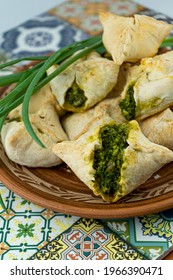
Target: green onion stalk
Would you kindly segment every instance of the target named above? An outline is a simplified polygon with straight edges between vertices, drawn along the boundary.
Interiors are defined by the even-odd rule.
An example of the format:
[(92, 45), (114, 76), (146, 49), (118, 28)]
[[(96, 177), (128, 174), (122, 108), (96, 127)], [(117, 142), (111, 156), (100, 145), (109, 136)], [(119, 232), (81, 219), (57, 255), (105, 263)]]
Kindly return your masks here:
[[(8, 86), (15, 83), (16, 84), (9, 94), (4, 97), (0, 100), (0, 132), (5, 120), (9, 113), (11, 111), (21, 104), (22, 104), (22, 118), (25, 126), (27, 130), (30, 135), (41, 147), (45, 147), (36, 134), (33, 129), (29, 119), (29, 104), (31, 96), (40, 89), (48, 83), (73, 63), (84, 56), (88, 54), (94, 50), (101, 54), (106, 53), (102, 40), (102, 35), (98, 35), (81, 41), (73, 43), (60, 49), (51, 55), (47, 56), (37, 56), (25, 57), (6, 62), (7, 63), (0, 64), (0, 70), (19, 63), (25, 61), (37, 62), (31, 67), (15, 73), (4, 76), (0, 76), (0, 87)], [(173, 47), (173, 37), (168, 37), (170, 38), (165, 39), (160, 47)], [(49, 75), (46, 74), (47, 70), (54, 64), (59, 64), (59, 66), (54, 72)], [(6, 209), (0, 194), (0, 204), (4, 210)]]

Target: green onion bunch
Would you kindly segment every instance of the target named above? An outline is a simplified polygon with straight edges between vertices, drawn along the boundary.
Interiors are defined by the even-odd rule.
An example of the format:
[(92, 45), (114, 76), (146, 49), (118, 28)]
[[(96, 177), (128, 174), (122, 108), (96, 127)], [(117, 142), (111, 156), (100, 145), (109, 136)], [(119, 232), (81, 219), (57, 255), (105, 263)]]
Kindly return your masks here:
[[(30, 123), (28, 114), (29, 104), (31, 96), (64, 70), (73, 63), (93, 50), (97, 50), (99, 52), (104, 52), (105, 50), (102, 43), (101, 35), (99, 35), (82, 41), (76, 42), (57, 51), (50, 56), (46, 56), (26, 57), (14, 60), (0, 65), (0, 70), (25, 60), (26, 61), (38, 61), (38, 63), (28, 69), (5, 76), (0, 77), (0, 87), (7, 86), (11, 84), (16, 83), (16, 84), (12, 91), (6, 96), (0, 100), (0, 131), (2, 127), (4, 122), (10, 111), (14, 109), (22, 103), (22, 118), (25, 126), (28, 132), (33, 139), (42, 147), (44, 147), (43, 143), (40, 140), (35, 133)], [(53, 64), (59, 64), (59, 67), (52, 73), (47, 77), (46, 72)]]

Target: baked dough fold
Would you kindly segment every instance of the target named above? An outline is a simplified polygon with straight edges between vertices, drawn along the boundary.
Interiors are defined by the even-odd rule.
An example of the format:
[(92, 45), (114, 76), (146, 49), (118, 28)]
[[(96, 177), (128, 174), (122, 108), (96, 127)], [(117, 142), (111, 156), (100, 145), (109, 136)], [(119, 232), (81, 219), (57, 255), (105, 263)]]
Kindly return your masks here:
[(2, 127), (1, 136), (3, 146), (8, 157), (13, 161), (19, 164), (24, 165), (30, 167), (48, 167), (57, 165), (63, 162), (52, 151), (52, 147), (54, 144), (68, 139), (60, 123), (58, 115), (56, 109), (56, 101), (50, 90), (49, 85), (46, 85), (37, 93), (32, 96), (29, 107), (29, 115), (31, 124), (34, 130), (46, 148), (41, 147), (31, 138), (26, 129), (22, 120), (21, 113), (22, 106), (20, 106), (10, 112), (7, 123)]
[(161, 112), (152, 116), (147, 118), (144, 120), (140, 122), (140, 127), (145, 136), (151, 141), (157, 144), (162, 145), (170, 149), (171, 150), (173, 150), (173, 113), (171, 109), (167, 108)]
[[(98, 53), (92, 52), (84, 60), (80, 60), (74, 63), (56, 77), (50, 81), (50, 85), (53, 93), (59, 103), (60, 107), (68, 111), (75, 112), (82, 112), (92, 107), (97, 103), (106, 97), (116, 84), (119, 71), (119, 66), (114, 63), (113, 61), (106, 58), (101, 57)], [(47, 73), (50, 74), (57, 69), (58, 65), (54, 65), (48, 69)]]
[(167, 108), (173, 104), (173, 51), (168, 52), (151, 58), (146, 58), (141, 60), (140, 65), (132, 66), (127, 68), (126, 75), (126, 83), (123, 90), (121, 95), (122, 99), (120, 106), (124, 115), (125, 115), (128, 120), (133, 119), (141, 120), (146, 118), (159, 112)]
[(121, 65), (124, 62), (136, 62), (142, 58), (149, 57), (156, 55), (160, 46), (162, 42), (169, 34), (173, 26), (169, 24), (144, 15), (140, 15), (136, 14), (131, 17), (125, 17), (121, 16), (108, 12), (101, 12), (100, 15), (100, 20), (103, 26), (103, 43), (107, 51), (111, 54), (113, 59), (117, 65)]
[(62, 125), (70, 141), (71, 140), (75, 140), (79, 138), (79, 137), (90, 130), (95, 128), (100, 125), (101, 125), (112, 119), (119, 123), (127, 122), (127, 121), (122, 114), (119, 105), (120, 99), (121, 98), (118, 97), (114, 98), (109, 98), (103, 100), (97, 104), (92, 108), (84, 112), (80, 113), (74, 113), (68, 116), (64, 117), (64, 119), (62, 119)]

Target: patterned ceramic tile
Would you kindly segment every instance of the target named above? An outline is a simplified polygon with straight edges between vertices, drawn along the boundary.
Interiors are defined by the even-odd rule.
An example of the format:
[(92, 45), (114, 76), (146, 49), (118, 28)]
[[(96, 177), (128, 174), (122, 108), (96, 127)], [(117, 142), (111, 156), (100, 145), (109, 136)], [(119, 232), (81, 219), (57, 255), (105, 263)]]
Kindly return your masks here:
[(104, 221), (108, 227), (109, 227), (115, 232), (120, 235), (123, 239), (127, 241), (134, 246), (147, 257), (151, 259), (160, 259), (168, 252), (173, 248), (173, 209), (171, 209), (166, 211), (155, 214), (148, 215), (140, 217), (136, 217), (127, 219), (117, 219)]
[(0, 259), (25, 259), (32, 255), (40, 249), (46, 244), (64, 231), (77, 221), (79, 218), (74, 216), (66, 215), (52, 211), (48, 209), (45, 209), (21, 198), (8, 189), (0, 182), (0, 192), (7, 208), (8, 208), (8, 214), (0, 207)]
[(0, 47), (3, 52), (7, 54), (11, 58), (21, 57), (39, 54), (43, 55), (55, 51), (60, 48), (71, 43), (87, 38), (88, 36), (87, 34), (64, 21), (60, 19), (47, 13), (45, 13), (30, 20), (17, 27), (10, 30), (4, 33), (0, 37)]
[(84, 1), (78, 0), (72, 0), (58, 6), (48, 12), (63, 19), (73, 25), (88, 33), (89, 34), (94, 35), (100, 33), (102, 29), (98, 16), (99, 12), (104, 10), (109, 11), (126, 16), (142, 11), (143, 7), (139, 5), (128, 0), (106, 0), (108, 1), (100, 0), (88, 0)]
[(130, 245), (124, 241), (106, 227), (102, 225), (99, 221), (91, 219), (82, 218), (75, 223), (75, 224), (62, 234), (49, 243), (37, 253), (30, 259), (47, 260), (108, 260), (106, 259), (115, 260), (134, 260), (147, 259)]

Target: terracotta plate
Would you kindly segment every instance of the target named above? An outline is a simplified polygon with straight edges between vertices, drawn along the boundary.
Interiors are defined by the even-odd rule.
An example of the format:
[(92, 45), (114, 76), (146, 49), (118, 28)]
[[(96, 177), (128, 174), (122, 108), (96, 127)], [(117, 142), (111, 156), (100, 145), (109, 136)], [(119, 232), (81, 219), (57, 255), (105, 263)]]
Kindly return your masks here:
[(173, 207), (173, 163), (166, 165), (158, 172), (151, 177), (146, 183), (142, 185), (136, 190), (118, 202), (113, 204), (104, 203), (101, 198), (95, 197), (92, 193), (74, 174), (65, 164), (52, 168), (29, 168), (16, 164), (8, 159), (0, 142), (0, 180), (11, 190), (22, 197), (36, 204), (62, 213), (75, 215), (81, 217), (104, 218), (118, 218), (136, 216), (162, 211)]

